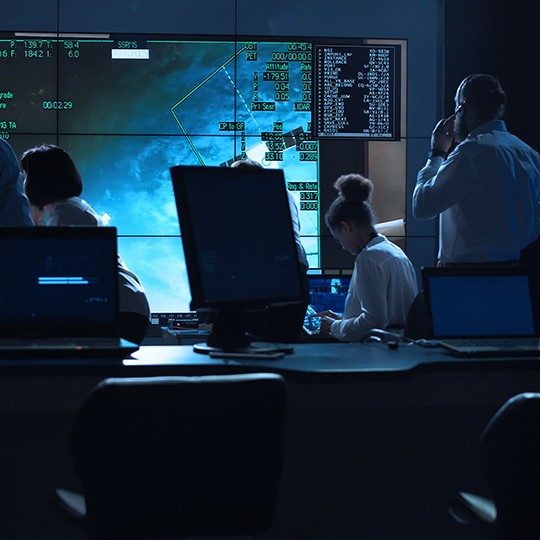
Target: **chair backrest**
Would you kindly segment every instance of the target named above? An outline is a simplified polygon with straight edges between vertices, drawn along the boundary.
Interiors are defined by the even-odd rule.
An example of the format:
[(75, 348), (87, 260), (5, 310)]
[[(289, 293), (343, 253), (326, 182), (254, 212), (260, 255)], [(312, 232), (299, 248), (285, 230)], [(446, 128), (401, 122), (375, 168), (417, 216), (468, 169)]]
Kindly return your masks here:
[(540, 333), (540, 235), (535, 241), (531, 243), (522, 250), (519, 261), (520, 265), (533, 270), (532, 275), (532, 293), (534, 297), (534, 304), (537, 324), (539, 325), (538, 329)]
[(246, 374), (225, 376), (107, 379), (99, 384), (82, 405), (75, 422), (70, 442), (74, 463), (82, 483), (86, 499), (88, 526), (97, 530), (139, 534), (179, 534), (196, 535), (259, 534), (271, 525), (276, 510), (281, 476), (283, 432), (286, 405), (285, 385), (281, 376), (274, 374)]
[(521, 265), (528, 267), (540, 268), (540, 235), (536, 240), (527, 245), (521, 252), (519, 261)]
[(414, 299), (408, 311), (403, 336), (406, 338), (411, 339), (430, 338), (432, 335), (427, 314), (424, 292), (420, 291)]
[(497, 525), (508, 537), (517, 538), (524, 534), (533, 534), (535, 538), (540, 536), (540, 393), (524, 393), (516, 396), (505, 403), (493, 417), (481, 435), (480, 446), (481, 466), (493, 493), (497, 511)]

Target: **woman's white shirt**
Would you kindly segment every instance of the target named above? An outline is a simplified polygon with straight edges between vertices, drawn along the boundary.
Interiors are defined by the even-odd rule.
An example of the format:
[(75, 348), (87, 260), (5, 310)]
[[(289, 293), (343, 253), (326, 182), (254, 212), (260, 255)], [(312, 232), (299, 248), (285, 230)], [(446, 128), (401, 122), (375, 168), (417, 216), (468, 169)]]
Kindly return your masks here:
[(89, 204), (79, 197), (72, 197), (67, 199), (46, 205), (40, 221), (41, 224), (47, 226), (102, 226), (103, 222), (101, 218)]
[(330, 328), (330, 333), (338, 339), (345, 341), (359, 341), (365, 333), (374, 328), (385, 328), (395, 325), (404, 325), (409, 308), (418, 291), (415, 271), (410, 261), (402, 250), (383, 235), (379, 235), (369, 242), (357, 256), (345, 305), (343, 319), (335, 321)]

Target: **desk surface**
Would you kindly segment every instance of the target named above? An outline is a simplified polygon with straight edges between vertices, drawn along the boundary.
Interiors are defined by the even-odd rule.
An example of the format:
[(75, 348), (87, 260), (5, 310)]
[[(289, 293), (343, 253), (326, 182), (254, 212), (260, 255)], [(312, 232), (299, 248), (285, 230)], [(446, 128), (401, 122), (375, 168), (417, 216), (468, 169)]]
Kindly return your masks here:
[(102, 358), (49, 358), (45, 359), (13, 358), (0, 359), (0, 375), (17, 374), (88, 374), (120, 376), (142, 376), (156, 374), (186, 374), (225, 373), (262, 370), (301, 376), (361, 376), (388, 374), (405, 374), (417, 369), (438, 370), (448, 370), (474, 368), (525, 366), (540, 365), (540, 358), (497, 358), (459, 359), (448, 354), (439, 348), (424, 348), (414, 345), (393, 350), (382, 344), (345, 343), (325, 344), (294, 344), (294, 352), (280, 359), (218, 359), (195, 353), (190, 345), (180, 346), (144, 346), (131, 357), (123, 360)]

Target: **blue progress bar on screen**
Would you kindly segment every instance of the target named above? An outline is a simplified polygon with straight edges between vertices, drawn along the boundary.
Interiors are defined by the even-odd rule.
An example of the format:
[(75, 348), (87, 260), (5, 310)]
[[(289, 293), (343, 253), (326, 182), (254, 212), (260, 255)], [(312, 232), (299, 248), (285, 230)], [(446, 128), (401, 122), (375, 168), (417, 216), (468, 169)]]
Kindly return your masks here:
[(82, 277), (62, 276), (56, 277), (38, 277), (38, 284), (41, 285), (89, 285), (89, 280)]

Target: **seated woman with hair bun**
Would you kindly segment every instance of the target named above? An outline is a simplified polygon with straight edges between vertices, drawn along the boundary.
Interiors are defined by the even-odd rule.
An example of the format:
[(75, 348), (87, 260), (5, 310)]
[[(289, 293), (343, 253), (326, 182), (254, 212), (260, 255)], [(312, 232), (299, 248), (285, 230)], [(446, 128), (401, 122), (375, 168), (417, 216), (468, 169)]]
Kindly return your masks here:
[(345, 250), (356, 256), (355, 264), (347, 297), (343, 317), (331, 311), (321, 312), (321, 333), (328, 333), (341, 341), (360, 341), (367, 332), (375, 328), (399, 327), (405, 324), (408, 310), (417, 292), (417, 283), (414, 267), (401, 249), (375, 230), (374, 223), (374, 214), (369, 201), (373, 186), (370, 180), (358, 174), (347, 174), (339, 177), (334, 185), (339, 194), (326, 213), (325, 220), (333, 236)]
[[(26, 174), (24, 187), (31, 206), (32, 217), (36, 225), (53, 226), (103, 226), (102, 219), (89, 204), (79, 197), (82, 193), (83, 185), (80, 173), (68, 153), (59, 147), (50, 144), (46, 144), (26, 150), (21, 157), (21, 165)], [(118, 270), (120, 321), (120, 329), (121, 337), (133, 342), (140, 344), (145, 336), (149, 326), (150, 309), (144, 289), (136, 275), (129, 269), (118, 255)]]

